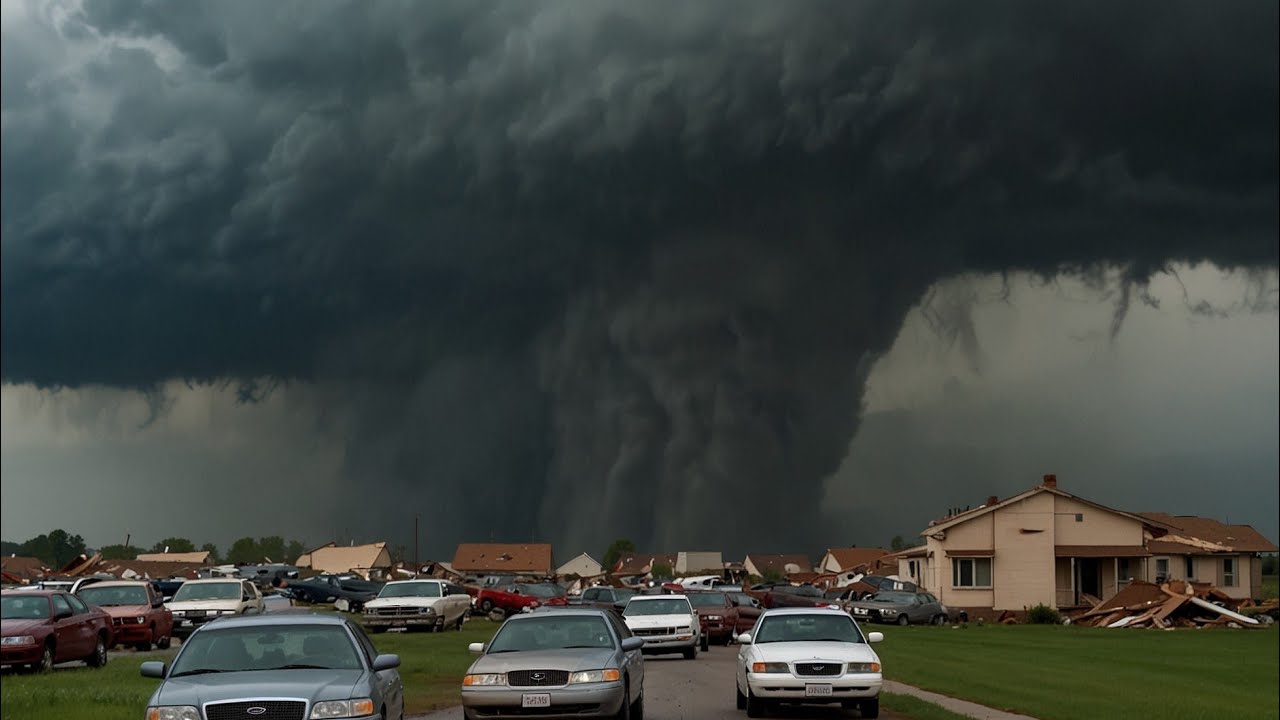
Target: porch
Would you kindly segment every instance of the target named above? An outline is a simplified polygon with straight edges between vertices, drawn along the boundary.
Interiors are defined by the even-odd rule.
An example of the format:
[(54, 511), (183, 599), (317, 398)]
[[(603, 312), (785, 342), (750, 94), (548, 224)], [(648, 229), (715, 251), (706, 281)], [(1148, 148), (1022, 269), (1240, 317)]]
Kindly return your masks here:
[(1109, 598), (1133, 580), (1145, 578), (1147, 558), (1151, 555), (1146, 549), (1140, 546), (1056, 546), (1055, 551), (1055, 594), (1056, 606), (1060, 609), (1067, 609), (1091, 606), (1090, 597), (1100, 600)]

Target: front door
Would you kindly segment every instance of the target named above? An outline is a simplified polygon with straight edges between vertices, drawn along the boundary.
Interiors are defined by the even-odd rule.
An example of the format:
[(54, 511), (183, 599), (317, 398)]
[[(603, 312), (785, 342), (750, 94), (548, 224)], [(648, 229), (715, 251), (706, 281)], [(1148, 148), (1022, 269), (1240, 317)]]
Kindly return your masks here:
[(1079, 558), (1076, 563), (1077, 573), (1076, 583), (1079, 593), (1088, 594), (1101, 600), (1101, 568), (1100, 561), (1095, 558)]

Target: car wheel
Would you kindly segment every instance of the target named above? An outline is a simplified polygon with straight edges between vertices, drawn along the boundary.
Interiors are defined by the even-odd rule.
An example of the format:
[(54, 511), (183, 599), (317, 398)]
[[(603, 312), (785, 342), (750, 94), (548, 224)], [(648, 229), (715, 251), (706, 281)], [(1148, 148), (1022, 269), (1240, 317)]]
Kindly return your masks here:
[(695, 659), (697, 654), (697, 649), (694, 647), (690, 647), (683, 650), (683, 655), (684, 659), (689, 660)]
[(909, 618), (904, 614), (898, 616), (897, 624), (900, 626), (905, 626), (909, 625)]
[(631, 710), (632, 706), (630, 701), (629, 680), (624, 685), (624, 690), (623, 701), (618, 712), (614, 717), (618, 720), (631, 720)]
[(96, 641), (94, 652), (86, 659), (86, 663), (91, 667), (99, 668), (106, 665), (108, 657), (105, 639), (100, 634)]
[(464, 628), (465, 618), (465, 614), (461, 614), (458, 618), (455, 624), (455, 630), (461, 632)]
[(742, 693), (740, 688), (738, 688), (735, 681), (736, 708), (739, 710), (745, 709), (747, 704), (747, 697)]
[(879, 714), (879, 697), (862, 700), (859, 707), (861, 718), (878, 718)]
[(492, 601), (488, 599), (484, 599), (480, 604), (480, 610), (486, 614), (491, 613), (494, 607)]
[(643, 693), (632, 703), (631, 710), (631, 720), (643, 720), (644, 716), (644, 697)]
[(140, 642), (135, 645), (135, 650), (139, 652), (149, 652), (151, 649), (151, 642)]
[(766, 709), (764, 703), (756, 698), (748, 686), (748, 693), (745, 699), (745, 708), (747, 716), (755, 718), (764, 717), (766, 713)]
[(709, 639), (707, 635), (703, 633), (700, 640), (699, 649), (704, 652), (709, 651)]
[(941, 615), (938, 615), (933, 618), (933, 624), (936, 625), (941, 626), (945, 624), (946, 620), (945, 616)]
[(50, 672), (54, 664), (56, 653), (55, 643), (51, 640), (45, 644), (44, 649), (39, 662), (32, 666), (33, 670), (38, 673)]
[(171, 633), (157, 639), (155, 644), (157, 649), (163, 650), (168, 649), (171, 645)]

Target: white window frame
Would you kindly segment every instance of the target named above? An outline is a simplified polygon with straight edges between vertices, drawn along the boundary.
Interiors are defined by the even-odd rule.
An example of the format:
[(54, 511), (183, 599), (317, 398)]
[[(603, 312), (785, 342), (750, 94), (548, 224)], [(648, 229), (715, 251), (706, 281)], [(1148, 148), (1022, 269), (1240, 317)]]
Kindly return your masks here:
[[(952, 589), (989, 589), (993, 588), (994, 568), (993, 557), (989, 556), (978, 557), (966, 556), (966, 557), (952, 557), (952, 568), (953, 572)], [(987, 565), (988, 583), (984, 585), (978, 584), (978, 561), (984, 561)], [(961, 568), (967, 562), (970, 566), (971, 584), (961, 584)]]
[(1224, 557), (1222, 560), (1222, 583), (1223, 587), (1237, 587), (1237, 582), (1239, 570), (1238, 558), (1234, 557)]

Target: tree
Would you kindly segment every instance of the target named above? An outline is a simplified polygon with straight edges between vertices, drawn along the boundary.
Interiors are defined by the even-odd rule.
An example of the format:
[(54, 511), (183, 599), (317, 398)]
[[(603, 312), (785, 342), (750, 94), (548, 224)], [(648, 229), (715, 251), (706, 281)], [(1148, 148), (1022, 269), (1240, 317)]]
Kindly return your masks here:
[(299, 540), (291, 540), (286, 549), (286, 557), (281, 561), (288, 564), (293, 564), (297, 562), (298, 558), (306, 552), (307, 548)]
[(636, 551), (636, 545), (629, 539), (621, 538), (615, 540), (604, 553), (602, 564), (606, 571), (612, 570), (621, 558), (623, 554)]
[(220, 564), (220, 557), (217, 546), (212, 543), (204, 543), (199, 550), (209, 552), (209, 564)]
[(658, 563), (654, 563), (651, 568), (650, 574), (653, 579), (670, 579), (674, 577), (673, 572), (673, 568), (669, 565)]
[(273, 562), (280, 563), (287, 562), (285, 558), (286, 552), (286, 543), (282, 536), (266, 536), (258, 539), (259, 561), (268, 558)]
[(20, 543), (5, 541), (0, 541), (0, 555), (9, 556), (16, 555), (21, 546)]
[(259, 544), (254, 538), (244, 537), (235, 541), (227, 552), (226, 561), (231, 564), (238, 565), (252, 564), (260, 562), (262, 555)]
[(762, 582), (782, 582), (787, 579), (784, 573), (776, 568), (768, 567), (763, 572), (761, 579)]
[(137, 556), (145, 551), (141, 548), (132, 545), (116, 544), (101, 547), (98, 551), (104, 559), (113, 560), (134, 560)]
[(901, 535), (896, 535), (891, 539), (890, 548), (893, 552), (898, 552), (906, 548), (905, 541)]
[(86, 551), (86, 545), (81, 535), (72, 535), (61, 529), (55, 529), (46, 534), (42, 534), (23, 543), (18, 549), (17, 555), (36, 557), (54, 568), (61, 568)]
[(157, 542), (151, 549), (151, 553), (188, 553), (196, 551), (196, 546), (192, 541), (186, 538), (176, 537), (170, 537)]

